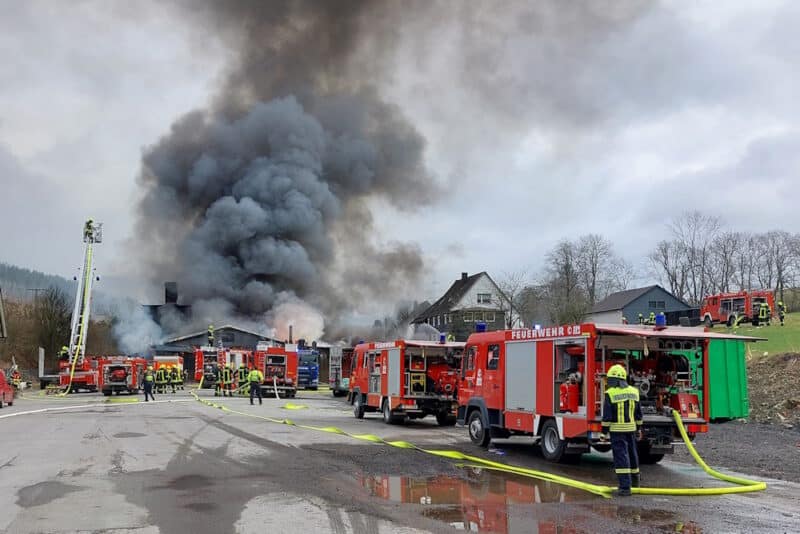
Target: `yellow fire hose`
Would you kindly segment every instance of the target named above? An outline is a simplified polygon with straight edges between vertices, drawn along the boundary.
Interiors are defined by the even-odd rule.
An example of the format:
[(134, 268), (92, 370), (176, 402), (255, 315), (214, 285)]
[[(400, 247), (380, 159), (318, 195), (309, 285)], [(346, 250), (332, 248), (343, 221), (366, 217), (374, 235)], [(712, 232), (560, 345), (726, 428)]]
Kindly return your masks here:
[[(598, 485), (551, 473), (497, 462), (451, 450), (426, 449), (405, 441), (388, 441), (378, 436), (370, 434), (352, 434), (334, 426), (322, 427), (297, 424), (289, 419), (279, 419), (235, 410), (218, 403), (201, 399), (193, 390), (192, 394), (196, 400), (210, 407), (229, 413), (308, 430), (337, 434), (368, 442), (381, 444), (404, 449), (409, 449), (462, 462), (456, 465), (463, 466), (467, 465), (501, 471), (548, 481), (575, 488), (608, 498), (617, 487)], [(673, 411), (673, 415), (681, 435), (694, 459), (706, 473), (717, 479), (736, 484), (738, 486), (714, 488), (632, 488), (632, 493), (644, 495), (719, 495), (763, 491), (768, 486), (764, 483), (723, 474), (710, 468), (701, 458), (688, 437), (681, 418), (678, 412)], [(283, 408), (295, 410), (287, 405)]]

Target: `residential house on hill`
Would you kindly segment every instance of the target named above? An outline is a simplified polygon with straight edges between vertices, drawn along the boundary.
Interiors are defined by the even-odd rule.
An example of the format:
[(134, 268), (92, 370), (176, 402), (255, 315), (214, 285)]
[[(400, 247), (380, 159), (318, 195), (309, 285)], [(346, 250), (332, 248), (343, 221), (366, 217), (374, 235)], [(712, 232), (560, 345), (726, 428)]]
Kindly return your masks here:
[(485, 322), (488, 330), (505, 329), (510, 305), (500, 289), (485, 271), (470, 276), (465, 272), (454, 282), (444, 295), (412, 320), (412, 324), (429, 324), (441, 332), (452, 334), (457, 341), (464, 341), (474, 331), (476, 323)]

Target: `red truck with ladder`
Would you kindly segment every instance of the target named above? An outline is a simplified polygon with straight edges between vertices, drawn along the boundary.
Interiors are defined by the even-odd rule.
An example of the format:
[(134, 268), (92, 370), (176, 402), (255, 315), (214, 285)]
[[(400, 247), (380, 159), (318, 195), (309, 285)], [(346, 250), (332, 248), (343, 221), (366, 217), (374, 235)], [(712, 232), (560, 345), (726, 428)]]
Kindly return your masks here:
[(398, 424), (408, 419), (420, 419), (433, 414), (440, 426), (450, 426), (456, 423), (458, 372), (464, 347), (464, 342), (444, 342), (405, 340), (391, 342), (363, 343), (356, 346), (354, 364), (349, 385), (350, 389), (348, 400), (353, 406), (355, 418), (363, 418), (366, 412), (381, 412), (386, 424)]
[(133, 358), (122, 356), (111, 356), (98, 359), (98, 374), (99, 382), (98, 386), (103, 395), (109, 396), (116, 392), (118, 395), (123, 392), (136, 395), (142, 386), (144, 372), (147, 366), (147, 361), (143, 358)]
[(458, 422), (467, 426), (469, 437), (476, 445), (487, 446), (492, 438), (508, 438), (512, 436), (530, 436), (540, 445), (544, 458), (555, 461), (589, 452), (590, 447), (602, 452), (610, 451), (610, 443), (603, 439), (601, 426), (606, 374), (611, 365), (619, 363), (627, 369), (629, 384), (639, 389), (644, 421), (644, 439), (638, 442), (641, 463), (656, 463), (672, 450), (680, 436), (670, 410), (678, 410), (691, 437), (708, 430), (709, 398), (709, 342), (713, 339), (756, 340), (748, 337), (708, 332), (701, 328), (636, 325), (606, 325), (587, 323), (535, 329), (507, 330), (472, 334), (466, 342), (458, 398)]
[(724, 293), (706, 296), (703, 300), (700, 315), (705, 326), (711, 327), (716, 323), (722, 323), (731, 326), (737, 322), (745, 322), (758, 323), (760, 304), (765, 303), (769, 306), (770, 316), (774, 316), (776, 311), (774, 293), (767, 290), (759, 290), (757, 291), (743, 291), (732, 293)]
[(274, 395), (276, 390), (279, 396), (288, 397), (295, 397), (298, 384), (298, 357), (296, 345), (290, 344), (285, 347), (274, 346), (264, 343), (259, 343), (254, 354), (254, 367), (262, 371), (264, 378), (262, 393), (266, 396)]
[(226, 352), (215, 347), (211, 346), (200, 346), (195, 348), (195, 381), (202, 384), (203, 389), (214, 388), (216, 383), (216, 372), (218, 368), (223, 366), (227, 363)]

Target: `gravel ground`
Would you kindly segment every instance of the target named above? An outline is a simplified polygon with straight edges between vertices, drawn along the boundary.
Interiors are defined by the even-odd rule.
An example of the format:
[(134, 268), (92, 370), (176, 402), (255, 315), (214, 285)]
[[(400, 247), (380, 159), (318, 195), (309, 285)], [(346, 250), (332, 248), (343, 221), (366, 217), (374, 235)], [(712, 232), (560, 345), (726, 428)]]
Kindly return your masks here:
[[(760, 476), (795, 482), (800, 482), (800, 431), (796, 428), (788, 429), (775, 425), (734, 421), (722, 424), (711, 424), (708, 434), (698, 436), (695, 445), (702, 458), (711, 466), (725, 468), (756, 476)], [(677, 461), (694, 462), (684, 446), (676, 446), (676, 452), (673, 459)]]

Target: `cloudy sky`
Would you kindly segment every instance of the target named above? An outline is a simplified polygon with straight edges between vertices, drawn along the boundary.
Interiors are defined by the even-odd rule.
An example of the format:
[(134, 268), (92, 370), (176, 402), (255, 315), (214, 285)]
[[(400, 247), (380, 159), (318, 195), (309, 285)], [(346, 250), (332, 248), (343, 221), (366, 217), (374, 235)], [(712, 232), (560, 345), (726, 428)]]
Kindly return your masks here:
[[(426, 140), (425, 160), (442, 191), (431, 205), (402, 209), (377, 199), (371, 205), (379, 242), (417, 242), (422, 250), (428, 275), (418, 298), (434, 297), (462, 272), (539, 269), (545, 252), (560, 239), (597, 231), (614, 242), (618, 252), (644, 271), (643, 255), (665, 234), (665, 223), (678, 212), (696, 208), (722, 217), (731, 228), (751, 231), (800, 228), (798, 99), (800, 6), (796, 2), (758, 1), (595, 3), (588, 11), (563, 2), (543, 2), (532, 9), (505, 10), (506, 2), (489, 4), (465, 16), (454, 1), (438, 3), (431, 16), (410, 17), (395, 29), (375, 80), (385, 99), (397, 105)], [(135, 203), (141, 192), (136, 184), (143, 149), (156, 143), (182, 113), (209, 105), (226, 72), (232, 43), (189, 23), (179, 10), (142, 2), (51, 2), (7, 2), (0, 23), (0, 261), (69, 276), (80, 263), (80, 228), (88, 215), (105, 223), (105, 239), (98, 268), (108, 276), (122, 274), (135, 219)], [(386, 41), (366, 40), (357, 53), (364, 58)]]

